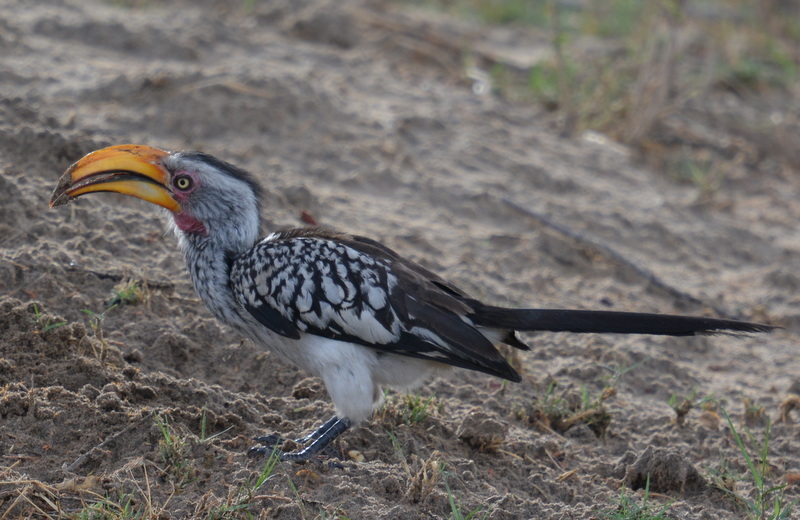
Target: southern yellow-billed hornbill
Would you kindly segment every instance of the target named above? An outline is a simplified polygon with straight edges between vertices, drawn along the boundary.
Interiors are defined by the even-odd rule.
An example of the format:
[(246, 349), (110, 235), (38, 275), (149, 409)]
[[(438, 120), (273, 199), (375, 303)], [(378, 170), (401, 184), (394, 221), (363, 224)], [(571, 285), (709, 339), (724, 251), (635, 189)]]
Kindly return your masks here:
[(49, 204), (54, 207), (91, 192), (116, 192), (130, 195), (166, 208), (197, 292), (214, 316), (244, 335), (323, 380), (338, 414), (303, 440), (308, 445), (296, 453), (282, 453), (283, 460), (307, 460), (320, 452), (346, 429), (368, 417), (382, 396), (382, 387), (410, 388), (438, 369), (453, 366), (474, 370), (517, 382), (522, 378), (493, 347), (498, 341), (527, 351), (514, 331), (555, 331), (685, 336), (723, 332), (768, 332), (772, 326), (722, 319), (621, 312), (543, 309), (508, 309), (481, 303), (441, 278), (370, 239), (318, 228), (292, 229), (259, 238), (259, 186), (247, 172), (202, 152), (168, 152), (141, 145), (121, 145), (98, 150), (82, 158), (62, 176)]

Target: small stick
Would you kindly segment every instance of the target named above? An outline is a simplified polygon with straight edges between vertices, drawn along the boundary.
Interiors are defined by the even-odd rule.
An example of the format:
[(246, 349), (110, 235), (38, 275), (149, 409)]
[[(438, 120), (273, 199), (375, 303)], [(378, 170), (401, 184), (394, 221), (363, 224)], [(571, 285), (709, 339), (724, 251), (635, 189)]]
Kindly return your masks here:
[(72, 463), (70, 465), (63, 468), (65, 472), (73, 473), (75, 469), (82, 465), (87, 460), (89, 456), (94, 450), (103, 448), (124, 434), (141, 424), (148, 416), (145, 416), (134, 423), (113, 434), (96, 446), (90, 449), (79, 457)]

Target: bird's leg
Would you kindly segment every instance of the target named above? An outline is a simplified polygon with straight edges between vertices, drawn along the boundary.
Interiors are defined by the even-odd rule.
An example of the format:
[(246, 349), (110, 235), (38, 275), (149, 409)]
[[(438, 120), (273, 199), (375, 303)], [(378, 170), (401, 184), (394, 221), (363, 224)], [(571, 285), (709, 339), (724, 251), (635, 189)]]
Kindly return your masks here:
[[(303, 437), (294, 440), (295, 443), (303, 445), (315, 440), (330, 428), (340, 419), (335, 416), (315, 430)], [(255, 438), (256, 441), (267, 446), (264, 448), (252, 448), (258, 452), (253, 454), (268, 454), (274, 446), (282, 444), (285, 440), (274, 434), (267, 435)]]
[(340, 419), (335, 417), (307, 436), (306, 438), (313, 441), (309, 445), (297, 452), (284, 452), (280, 455), (280, 459), (284, 461), (293, 461), (297, 462), (309, 460), (329, 446), (334, 440), (351, 426), (351, 421), (347, 418)]
[[(280, 455), (281, 460), (287, 460), (299, 462), (309, 460), (327, 448), (337, 437), (351, 426), (350, 420), (346, 418), (341, 419), (335, 416), (312, 432), (305, 436), (295, 441), (299, 444), (303, 444), (310, 443), (302, 449), (296, 452), (281, 452)], [(264, 455), (269, 455), (274, 451), (276, 446), (280, 445), (283, 441), (280, 437), (273, 435), (269, 435), (255, 439), (265, 445), (251, 448), (247, 453), (251, 456)]]
[(308, 443), (317, 439), (332, 427), (340, 419), (336, 416), (335, 416), (315, 430), (311, 432), (305, 436), (299, 439), (295, 439), (296, 443), (304, 445)]

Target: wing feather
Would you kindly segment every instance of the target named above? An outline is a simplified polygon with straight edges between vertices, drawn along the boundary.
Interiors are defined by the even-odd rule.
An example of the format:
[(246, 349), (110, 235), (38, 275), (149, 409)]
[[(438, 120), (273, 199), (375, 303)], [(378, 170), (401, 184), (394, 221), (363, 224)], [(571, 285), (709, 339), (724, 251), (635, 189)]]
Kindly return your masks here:
[(469, 313), (468, 297), (456, 288), (415, 264), (402, 259), (389, 249), (371, 240), (318, 229), (299, 229), (271, 235), (257, 244), (253, 249), (235, 259), (231, 269), (231, 286), (241, 306), (265, 327), (286, 337), (300, 339), (302, 332), (359, 344), (379, 351), (431, 360), (483, 372), (516, 381), (520, 378), (483, 334), (465, 318)]

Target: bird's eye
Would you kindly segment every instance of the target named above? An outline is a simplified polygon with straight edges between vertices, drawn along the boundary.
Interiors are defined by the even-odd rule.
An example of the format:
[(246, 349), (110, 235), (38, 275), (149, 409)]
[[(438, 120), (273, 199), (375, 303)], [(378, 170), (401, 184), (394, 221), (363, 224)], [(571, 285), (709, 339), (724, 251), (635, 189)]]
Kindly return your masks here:
[(175, 178), (174, 182), (174, 186), (180, 190), (185, 191), (189, 190), (193, 186), (193, 181), (191, 177), (183, 175), (185, 176), (180, 176)]

